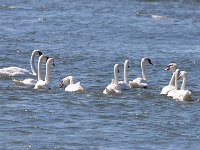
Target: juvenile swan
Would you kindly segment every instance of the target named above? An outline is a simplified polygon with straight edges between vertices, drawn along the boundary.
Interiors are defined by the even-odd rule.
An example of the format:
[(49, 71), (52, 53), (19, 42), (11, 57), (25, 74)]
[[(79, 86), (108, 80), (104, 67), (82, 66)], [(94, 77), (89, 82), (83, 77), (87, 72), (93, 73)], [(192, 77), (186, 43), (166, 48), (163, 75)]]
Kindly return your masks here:
[(141, 63), (142, 77), (143, 78), (139, 77), (137, 78), (132, 81), (129, 81), (129, 86), (132, 88), (144, 88), (148, 87), (148, 84), (146, 76), (144, 66), (146, 65), (144, 64), (149, 64), (153, 65), (150, 59), (145, 57), (146, 58), (142, 58)]
[(170, 63), (166, 68), (165, 70), (169, 70), (173, 72), (171, 73), (173, 73), (169, 83), (167, 86), (164, 86), (160, 94), (163, 95), (167, 95), (169, 91), (175, 90), (174, 81), (175, 83), (175, 72), (177, 68), (177, 67), (176, 63)]
[(45, 56), (41, 55), (43, 56), (40, 56), (38, 64), (38, 80), (34, 88), (35, 89), (51, 89), (50, 86), (50, 65), (54, 65), (55, 67), (54, 60), (53, 58), (48, 58), (48, 59), (46, 63), (46, 73), (45, 80), (42, 80), (41, 75), (41, 65), (42, 61)]
[(74, 83), (74, 81), (73, 76), (68, 76), (62, 79), (60, 87), (64, 87), (63, 86), (67, 84), (65, 83), (69, 83), (65, 89), (65, 91), (78, 93), (82, 93), (84, 90), (82, 86), (81, 87), (80, 82)]
[(104, 89), (103, 93), (106, 94), (112, 94), (121, 93), (121, 90), (118, 84), (118, 75), (119, 69), (118, 68), (118, 64), (115, 64), (114, 67), (114, 80), (112, 80), (112, 82)]
[[(22, 68), (16, 67), (5, 67), (7, 68), (0, 69), (0, 76), (10, 76), (10, 77), (22, 75), (30, 75), (31, 73), (27, 70)], [(34, 50), (31, 55), (30, 62), (32, 73), (32, 75), (36, 75), (37, 70), (36, 69), (34, 63), (34, 59), (36, 54), (39, 54), (39, 56), (42, 55), (42, 54), (43, 53), (38, 50)]]
[(182, 85), (180, 90), (176, 90), (178, 91), (174, 94), (173, 99), (180, 100), (180, 101), (187, 100), (192, 100), (191, 93), (189, 90), (185, 90), (186, 80), (186, 72), (185, 71), (181, 71), (180, 74), (179, 78), (177, 79), (181, 79), (180, 78), (184, 81), (182, 81)]
[(129, 60), (125, 60), (124, 65), (124, 81), (119, 81), (118, 84), (121, 90), (125, 90), (130, 89), (127, 76), (127, 68), (129, 68)]

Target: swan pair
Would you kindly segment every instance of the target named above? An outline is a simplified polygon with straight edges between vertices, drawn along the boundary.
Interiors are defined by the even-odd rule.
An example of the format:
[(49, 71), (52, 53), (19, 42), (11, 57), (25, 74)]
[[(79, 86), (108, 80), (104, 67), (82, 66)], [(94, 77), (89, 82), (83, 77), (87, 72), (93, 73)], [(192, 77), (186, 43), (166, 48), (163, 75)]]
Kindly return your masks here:
[[(189, 90), (185, 90), (186, 80), (186, 72), (184, 71), (180, 71), (177, 67), (175, 63), (170, 63), (165, 70), (170, 70), (174, 73), (173, 74), (169, 83), (169, 85), (165, 86), (162, 90), (160, 94), (165, 95), (166, 95), (173, 98), (174, 99), (182, 101), (185, 100), (192, 100), (191, 93)], [(178, 79), (182, 79), (183, 81), (182, 80), (182, 85), (180, 90), (178, 90)]]
[(114, 65), (114, 78), (108, 86), (104, 89), (103, 93), (106, 94), (113, 94), (120, 93), (123, 91), (121, 90), (126, 90), (130, 88), (145, 88), (149, 85), (148, 84), (146, 76), (144, 67), (146, 63), (147, 64), (151, 64), (153, 65), (150, 59), (145, 57), (146, 58), (142, 58), (141, 63), (142, 77), (143, 78), (139, 77), (133, 80), (128, 82), (127, 75), (127, 68), (129, 68), (129, 61), (127, 60), (125, 61), (124, 66), (124, 81), (118, 81), (119, 65), (117, 64)]
[[(52, 58), (47, 57), (47, 56), (42, 55), (39, 57), (38, 64), (38, 80), (34, 87), (34, 89), (51, 89), (50, 84), (50, 67), (51, 65), (55, 66), (54, 61), (54, 59)], [(42, 79), (41, 70), (41, 65), (44, 58), (46, 58), (46, 73), (45, 80)]]
[[(31, 73), (27, 70), (22, 68), (16, 67), (5, 67), (7, 68), (0, 69), (0, 76), (7, 76), (11, 77), (23, 75), (30, 75)], [(32, 74), (32, 75), (36, 76), (37, 72), (36, 67), (35, 69), (34, 60), (35, 56), (37, 53), (40, 57), (42, 54), (43, 53), (39, 50), (33, 50), (32, 55), (31, 53), (30, 63)]]
[(66, 86), (65, 89), (65, 91), (69, 92), (82, 93), (84, 90), (80, 83), (81, 82), (74, 83), (74, 79), (73, 76), (68, 76), (64, 78), (63, 78), (60, 84), (60, 88), (64, 87), (65, 86)]

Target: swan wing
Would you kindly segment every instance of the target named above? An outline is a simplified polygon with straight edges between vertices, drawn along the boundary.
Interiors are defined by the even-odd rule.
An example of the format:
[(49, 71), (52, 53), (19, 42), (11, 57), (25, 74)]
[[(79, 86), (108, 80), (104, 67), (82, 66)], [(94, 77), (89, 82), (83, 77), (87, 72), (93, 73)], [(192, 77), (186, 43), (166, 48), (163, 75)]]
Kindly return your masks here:
[(176, 90), (178, 91), (174, 94), (173, 99), (182, 101), (185, 100), (192, 100), (191, 93), (189, 90)]
[(22, 68), (16, 67), (8, 67), (6, 68), (0, 69), (0, 75), (3, 76), (14, 76), (23, 75), (27, 75), (30, 74), (28, 75), (32, 74), (27, 70)]
[(11, 81), (15, 82), (16, 85), (20, 85), (21, 86), (25, 85), (30, 86), (34, 86), (37, 82), (37, 80), (32, 79), (18, 80), (14, 79)]
[(142, 78), (138, 77), (140, 78), (133, 79), (135, 80), (129, 82), (129, 86), (132, 88), (146, 88), (148, 86), (148, 82)]
[(110, 84), (104, 89), (103, 93), (106, 94), (112, 94), (121, 93), (121, 91), (120, 87), (116, 84)]
[(163, 95), (167, 95), (170, 91), (175, 90), (175, 86), (172, 86), (168, 85), (164, 87), (163, 88), (160, 94)]
[(80, 93), (83, 92), (83, 88), (80, 84), (80, 82), (79, 82), (75, 84), (69, 84), (65, 89), (65, 91), (72, 92)]
[(49, 83), (45, 81), (41, 80), (37, 81), (37, 83), (35, 85), (34, 89), (50, 89)]

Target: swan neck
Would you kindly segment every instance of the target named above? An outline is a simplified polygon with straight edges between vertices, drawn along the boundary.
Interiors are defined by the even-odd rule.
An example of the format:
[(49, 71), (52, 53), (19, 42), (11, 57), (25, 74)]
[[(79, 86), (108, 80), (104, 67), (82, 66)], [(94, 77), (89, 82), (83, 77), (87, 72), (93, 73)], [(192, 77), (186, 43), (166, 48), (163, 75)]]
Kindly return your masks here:
[(117, 84), (118, 84), (118, 69), (114, 69), (114, 83)]
[(36, 68), (34, 64), (35, 52), (36, 51), (32, 52), (30, 60), (30, 63), (32, 74), (35, 75), (37, 74), (37, 72)]
[(70, 79), (70, 84), (73, 84), (74, 83), (72, 75), (69, 79)]
[(44, 57), (42, 54), (39, 58), (38, 63), (38, 81), (41, 80), (42, 80), (41, 73), (41, 67), (42, 61)]
[(128, 63), (125, 63), (124, 66), (124, 82), (127, 83), (128, 83), (127, 74)]
[(145, 72), (144, 65), (145, 65), (143, 61), (141, 61), (141, 66), (142, 74), (142, 78), (145, 80), (147, 80)]
[(182, 82), (181, 89), (181, 90), (185, 90), (186, 81), (186, 77), (184, 77)]
[(173, 73), (169, 83), (169, 86), (172, 86), (174, 83), (175, 77), (175, 73)]
[(175, 74), (175, 90), (178, 90), (178, 71), (176, 71)]
[(46, 64), (46, 72), (45, 81), (48, 82), (50, 81), (50, 64), (51, 60), (48, 60)]

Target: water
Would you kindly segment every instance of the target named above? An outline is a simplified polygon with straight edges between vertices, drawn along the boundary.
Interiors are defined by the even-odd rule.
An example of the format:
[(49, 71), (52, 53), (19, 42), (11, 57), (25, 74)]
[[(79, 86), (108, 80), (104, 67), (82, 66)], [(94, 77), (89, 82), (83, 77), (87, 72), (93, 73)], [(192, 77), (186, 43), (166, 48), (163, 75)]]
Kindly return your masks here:
[[(0, 83), (0, 149), (69, 149), (106, 150), (129, 149), (188, 149), (199, 149), (200, 143), (200, 131), (199, 127), (200, 121), (200, 102), (199, 79), (200, 51), (199, 41), (200, 29), (200, 1), (193, 1), (181, 0), (176, 2), (172, 1), (147, 0), (141, 1), (123, 0), (97, 1), (87, 0), (67, 1), (57, 0), (53, 2), (37, 0), (33, 1), (17, 0), (9, 1), (1, 0), (0, 5), (1, 23), (0, 42), (0, 68), (11, 66), (17, 66), (30, 70), (29, 60), (32, 50), (38, 48), (45, 54), (55, 58), (56, 67), (51, 66), (51, 73), (52, 91), (37, 92), (32, 88), (17, 86), (8, 78), (2, 77)], [(101, 94), (113, 77), (113, 65), (119, 62), (120, 68), (119, 79), (123, 78), (123, 64), (125, 59), (129, 59), (130, 65), (128, 72), (129, 81), (140, 75), (140, 59), (146, 56), (150, 57), (155, 66), (146, 65), (146, 71), (148, 80), (151, 85), (149, 89), (133, 89), (122, 94), (113, 96)], [(170, 61), (175, 61), (180, 69), (188, 72), (187, 88), (192, 92), (193, 102), (180, 102), (158, 94), (167, 83), (172, 74), (163, 70)], [(68, 93), (58, 87), (59, 81), (67, 75), (73, 75), (76, 81), (80, 81), (85, 89), (83, 94), (74, 94)]]

